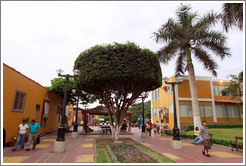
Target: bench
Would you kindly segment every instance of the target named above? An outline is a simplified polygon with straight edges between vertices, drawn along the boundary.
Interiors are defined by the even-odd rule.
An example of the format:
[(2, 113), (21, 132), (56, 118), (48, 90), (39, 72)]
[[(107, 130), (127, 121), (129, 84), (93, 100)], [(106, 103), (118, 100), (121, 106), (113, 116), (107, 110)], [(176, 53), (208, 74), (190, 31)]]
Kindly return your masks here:
[(181, 130), (180, 133), (180, 137), (184, 137), (182, 138), (186, 139), (186, 131)]
[(237, 140), (243, 140), (243, 137), (237, 137), (236, 135), (235, 139), (236, 141), (235, 142), (231, 140), (230, 141), (231, 146), (232, 144), (232, 149), (231, 149), (233, 152), (233, 148), (237, 148), (236, 149), (238, 152), (238, 147), (243, 147), (243, 144), (242, 143), (238, 143)]

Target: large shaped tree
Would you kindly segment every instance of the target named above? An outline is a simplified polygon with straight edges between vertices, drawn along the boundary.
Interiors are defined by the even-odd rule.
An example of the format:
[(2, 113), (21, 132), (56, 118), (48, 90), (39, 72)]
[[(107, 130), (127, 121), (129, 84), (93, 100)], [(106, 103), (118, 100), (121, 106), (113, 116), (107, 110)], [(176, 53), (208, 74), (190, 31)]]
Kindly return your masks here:
[(167, 63), (173, 58), (177, 56), (176, 69), (176, 73), (184, 73), (185, 70), (188, 70), (190, 87), (192, 100), (192, 107), (193, 113), (194, 127), (201, 126), (200, 114), (199, 109), (196, 83), (194, 66), (192, 61), (193, 57), (203, 64), (203, 67), (211, 72), (214, 76), (218, 76), (217, 75), (216, 69), (218, 65), (213, 59), (208, 50), (212, 51), (214, 54), (222, 59), (230, 55), (229, 50), (226, 46), (226, 37), (220, 32), (216, 31), (212, 29), (212, 25), (216, 23), (218, 19), (218, 15), (211, 12), (204, 15), (200, 19), (196, 13), (190, 13), (190, 6), (182, 6), (178, 8), (177, 14), (178, 20), (175, 20), (171, 18), (156, 32), (153, 33), (157, 43), (161, 42), (168, 43), (158, 51), (158, 56), (162, 62)]
[[(127, 42), (126, 44), (115, 43), (113, 44), (97, 45), (81, 53), (78, 57), (75, 62), (74, 68), (79, 69), (81, 73), (75, 81), (77, 86), (87, 92), (95, 95), (99, 97), (108, 110), (113, 138), (118, 141), (119, 130), (128, 109), (142, 93), (153, 90), (161, 86), (162, 82), (162, 75), (159, 61), (156, 55), (151, 51), (147, 49), (143, 49), (131, 42)], [(115, 123), (113, 125), (113, 118)]]

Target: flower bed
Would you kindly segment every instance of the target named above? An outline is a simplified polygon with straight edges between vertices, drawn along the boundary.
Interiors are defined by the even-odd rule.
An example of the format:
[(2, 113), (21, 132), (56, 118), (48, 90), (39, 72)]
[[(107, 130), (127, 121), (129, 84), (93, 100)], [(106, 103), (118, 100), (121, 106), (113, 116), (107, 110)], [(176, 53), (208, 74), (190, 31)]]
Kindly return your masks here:
[(155, 163), (158, 162), (149, 156), (145, 154), (135, 147), (136, 146), (125, 144), (113, 144), (111, 147), (111, 149), (117, 158), (119, 162), (126, 163)]

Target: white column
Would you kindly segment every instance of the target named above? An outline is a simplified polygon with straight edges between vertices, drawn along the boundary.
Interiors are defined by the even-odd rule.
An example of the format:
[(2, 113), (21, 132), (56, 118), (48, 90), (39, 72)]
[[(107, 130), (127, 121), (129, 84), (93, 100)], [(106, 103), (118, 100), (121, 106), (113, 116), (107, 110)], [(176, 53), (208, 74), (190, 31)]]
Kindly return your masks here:
[(214, 93), (212, 81), (212, 78), (210, 78), (210, 84), (211, 90), (212, 104), (213, 118), (214, 122), (217, 122), (216, 108), (215, 107)]

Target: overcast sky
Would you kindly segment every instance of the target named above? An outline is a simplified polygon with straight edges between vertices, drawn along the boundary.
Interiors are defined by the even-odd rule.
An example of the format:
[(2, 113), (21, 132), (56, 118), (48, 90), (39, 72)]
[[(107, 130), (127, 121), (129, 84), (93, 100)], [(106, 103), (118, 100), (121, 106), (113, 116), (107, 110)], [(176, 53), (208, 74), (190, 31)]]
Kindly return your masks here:
[[(127, 2), (83, 2), (55, 1), (31, 2), (1, 1), (1, 54), (2, 62), (14, 68), (30, 78), (44, 86), (49, 86), (52, 79), (57, 76), (56, 69), (62, 68), (65, 74), (72, 73), (74, 62), (78, 55), (83, 51), (97, 44), (110, 43), (114, 42), (124, 43), (129, 40), (136, 43), (142, 47), (148, 48), (155, 52), (165, 44), (156, 44), (151, 36), (158, 28), (170, 18), (176, 18), (175, 12), (180, 3), (178, 2)], [(219, 65), (217, 79), (227, 79), (228, 74), (238, 74), (243, 68), (243, 32), (235, 29), (226, 34), (228, 46), (231, 50), (232, 56), (221, 61), (219, 58), (215, 58)], [(183, 3), (184, 4), (190, 4), (193, 10), (198, 12), (200, 16), (211, 10), (217, 12), (221, 11), (222, 2), (191, 2)], [(176, 58), (167, 65), (162, 65), (162, 76), (172, 76), (174, 73)], [(195, 72), (197, 76), (211, 76), (211, 73), (205, 70), (202, 65), (194, 60)], [(220, 25), (216, 29), (223, 31)]]

